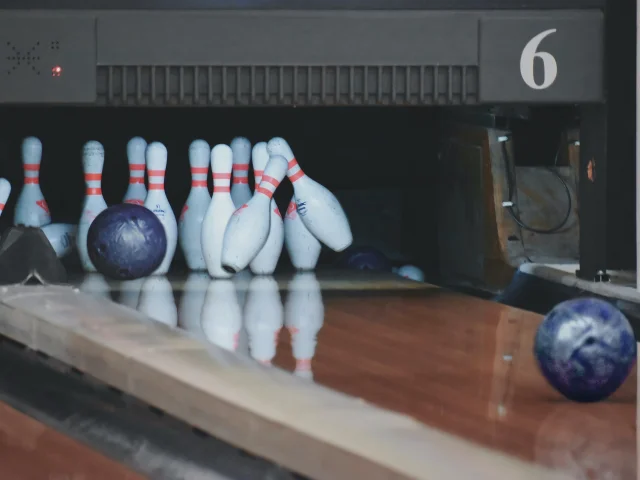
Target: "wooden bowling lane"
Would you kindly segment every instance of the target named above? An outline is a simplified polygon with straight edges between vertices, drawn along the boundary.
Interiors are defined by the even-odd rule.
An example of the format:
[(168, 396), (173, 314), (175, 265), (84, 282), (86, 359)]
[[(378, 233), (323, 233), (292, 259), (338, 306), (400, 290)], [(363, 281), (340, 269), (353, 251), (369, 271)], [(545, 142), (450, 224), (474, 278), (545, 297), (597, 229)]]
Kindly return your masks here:
[[(636, 370), (610, 400), (596, 404), (579, 404), (568, 401), (551, 389), (538, 371), (533, 357), (533, 339), (541, 317), (535, 314), (439, 289), (432, 289), (418, 294), (411, 292), (362, 293), (347, 295), (324, 291), (325, 321), (319, 332), (312, 369), (315, 382), (382, 407), (407, 414), (426, 424), (511, 455), (567, 473), (573, 478), (636, 478)], [(275, 364), (291, 371), (296, 368), (290, 344), (291, 334), (283, 328)]]
[(84, 445), (50, 428), (0, 401), (0, 478), (10, 480), (141, 480), (146, 478)]

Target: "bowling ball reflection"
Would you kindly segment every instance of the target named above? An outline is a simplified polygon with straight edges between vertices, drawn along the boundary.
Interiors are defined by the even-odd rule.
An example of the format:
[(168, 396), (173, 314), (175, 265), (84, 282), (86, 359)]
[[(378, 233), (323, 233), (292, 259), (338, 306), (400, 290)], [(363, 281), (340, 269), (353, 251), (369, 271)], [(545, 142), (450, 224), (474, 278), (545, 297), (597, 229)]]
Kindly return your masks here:
[(536, 461), (546, 466), (569, 474), (571, 478), (589, 480), (593, 479), (614, 480), (636, 478), (636, 470), (635, 405), (610, 402), (593, 405), (577, 405), (573, 403), (563, 403), (553, 410), (540, 426), (537, 433), (535, 451)]
[(95, 218), (88, 231), (87, 244), (89, 256), (97, 270), (104, 275), (119, 280), (132, 280), (150, 275), (158, 268), (164, 257), (167, 247), (167, 238), (163, 225), (153, 212), (143, 206), (125, 203), (110, 207), (103, 211)]

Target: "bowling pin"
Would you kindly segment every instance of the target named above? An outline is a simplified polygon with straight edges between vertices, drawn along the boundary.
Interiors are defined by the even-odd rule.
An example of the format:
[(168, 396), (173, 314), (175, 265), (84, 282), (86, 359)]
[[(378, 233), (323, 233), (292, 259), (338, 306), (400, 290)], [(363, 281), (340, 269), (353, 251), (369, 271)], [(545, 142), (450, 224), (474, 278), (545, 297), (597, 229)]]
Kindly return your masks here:
[(178, 318), (178, 312), (171, 284), (165, 276), (159, 275), (153, 275), (145, 279), (142, 285), (140, 295), (138, 306), (138, 311), (159, 322), (167, 325), (173, 327), (177, 326)]
[(252, 194), (248, 183), (249, 165), (251, 158), (251, 143), (247, 138), (241, 137), (237, 137), (232, 140), (230, 146), (232, 151), (233, 165), (233, 181), (231, 189), (231, 196), (236, 209), (248, 202), (251, 198)]
[(98, 141), (88, 141), (83, 148), (83, 156), (82, 160), (86, 187), (86, 194), (84, 200), (82, 212), (77, 230), (76, 243), (82, 267), (86, 272), (95, 272), (97, 271), (90, 258), (88, 253), (87, 242), (88, 231), (93, 221), (97, 215), (108, 207), (102, 195), (101, 184), (101, 180), (104, 163), (104, 148)]
[(232, 168), (232, 151), (229, 146), (221, 144), (214, 146), (211, 152), (211, 165), (213, 180), (213, 194), (205, 215), (202, 225), (201, 238), (202, 249), (208, 273), (212, 278), (228, 278), (232, 275), (224, 270), (221, 263), (223, 240), (226, 227), (235, 209), (230, 193), (230, 187)]
[(72, 224), (56, 223), (43, 226), (42, 230), (56, 253), (57, 257), (61, 258), (69, 254), (76, 246), (78, 226)]
[(146, 141), (140, 137), (134, 137), (127, 143), (127, 153), (130, 175), (128, 188), (122, 201), (124, 203), (143, 205), (147, 195), (147, 191), (145, 185), (145, 153), (147, 146)]
[(110, 287), (109, 284), (103, 275), (98, 273), (87, 273), (84, 277), (79, 289), (83, 292), (94, 296), (103, 297), (111, 301)]
[(324, 321), (324, 308), (320, 285), (313, 272), (297, 272), (288, 286), (289, 291), (285, 306), (285, 325), (290, 332), (291, 338), (293, 355), (296, 361), (295, 375), (309, 379), (313, 378), (311, 361), (315, 353), (318, 332), (322, 328)]
[(178, 312), (178, 325), (183, 329), (193, 334), (198, 338), (203, 338), (204, 334), (201, 327), (202, 311), (210, 279), (208, 274), (204, 272), (191, 272), (188, 276), (183, 288), (183, 292), (180, 301)]
[(201, 234), (204, 217), (211, 201), (211, 197), (209, 193), (207, 182), (211, 151), (208, 143), (203, 140), (194, 140), (189, 147), (189, 157), (192, 179), (190, 192), (181, 213), (178, 224), (180, 245), (185, 257), (188, 268), (193, 271), (206, 270), (206, 266), (202, 250)]
[(0, 178), (0, 216), (1, 216), (11, 192), (11, 185), (8, 180), (4, 178)]
[(256, 189), (256, 193), (250, 200), (235, 211), (229, 220), (224, 236), (222, 252), (222, 266), (226, 271), (235, 273), (245, 268), (256, 256), (266, 243), (270, 231), (271, 215), (271, 201), (273, 194), (286, 174), (287, 162), (282, 156), (271, 156), (264, 171), (261, 182)]
[(14, 217), (14, 225), (23, 225), (29, 227), (41, 227), (52, 222), (48, 206), (40, 188), (39, 181), (39, 174), (42, 155), (42, 144), (38, 138), (32, 137), (26, 137), (22, 144), (22, 159), (24, 174), (24, 185), (20, 193), (16, 203)]
[(210, 280), (202, 310), (201, 328), (208, 341), (220, 347), (233, 352), (237, 349), (238, 335), (242, 325), (242, 313), (238, 303), (234, 285), (231, 279), (216, 279)]
[(398, 268), (393, 268), (392, 271), (402, 277), (419, 282), (424, 282), (424, 274), (421, 269), (413, 265), (405, 265)]
[(298, 164), (288, 143), (282, 138), (277, 137), (270, 140), (267, 147), (270, 155), (283, 155), (289, 163), (287, 175), (293, 185), (297, 211), (308, 230), (319, 240), (330, 248), (337, 252), (343, 251), (352, 244), (353, 238), (348, 219), (336, 197), (326, 188), (310, 178), (304, 173)]
[[(253, 273), (259, 275), (271, 275), (275, 270), (282, 251), (284, 239), (284, 229), (282, 217), (279, 209), (274, 199), (272, 197), (270, 208), (270, 229), (266, 243), (255, 258), (250, 263), (250, 268)], [(259, 142), (253, 147), (252, 154), (252, 159), (255, 178), (255, 185), (260, 185), (264, 169), (269, 161), (269, 156), (266, 142)]]
[(176, 250), (178, 233), (176, 218), (165, 192), (164, 187), (164, 181), (167, 164), (167, 149), (161, 142), (153, 142), (146, 148), (146, 164), (149, 187), (149, 191), (143, 205), (150, 210), (156, 215), (163, 225), (167, 239), (167, 250), (163, 260), (159, 267), (152, 273), (155, 275), (163, 275), (168, 272)]
[(264, 365), (271, 365), (272, 361), (275, 356), (280, 331), (283, 325), (283, 307), (277, 282), (272, 276), (256, 276), (251, 281), (247, 295), (247, 300), (245, 308), (245, 327), (248, 333), (251, 358)]
[(145, 279), (143, 278), (133, 279), (120, 282), (118, 303), (119, 303), (135, 310), (138, 307), (141, 289)]
[(291, 261), (294, 267), (299, 270), (312, 270), (316, 267), (322, 248), (321, 243), (309, 231), (302, 221), (300, 216), (297, 211), (295, 197), (292, 197), (285, 216), (284, 223), (285, 245)]

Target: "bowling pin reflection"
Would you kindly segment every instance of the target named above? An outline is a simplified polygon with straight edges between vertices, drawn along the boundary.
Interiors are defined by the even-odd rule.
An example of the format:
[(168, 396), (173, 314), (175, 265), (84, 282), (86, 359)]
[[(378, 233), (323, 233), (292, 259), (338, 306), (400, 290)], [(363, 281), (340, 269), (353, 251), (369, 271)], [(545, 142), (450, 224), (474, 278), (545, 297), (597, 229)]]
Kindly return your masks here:
[(139, 301), (137, 308), (140, 312), (157, 321), (173, 327), (177, 326), (178, 314), (171, 283), (165, 276), (155, 275), (145, 279), (142, 285)]
[(189, 274), (184, 286), (179, 308), (178, 319), (178, 323), (181, 328), (194, 334), (198, 338), (203, 338), (204, 334), (201, 327), (201, 321), (202, 311), (210, 279), (208, 273), (204, 272), (194, 272)]
[(293, 355), (296, 361), (295, 375), (309, 379), (313, 379), (311, 361), (315, 353), (318, 333), (324, 322), (324, 308), (320, 285), (313, 272), (297, 272), (289, 284), (289, 292), (285, 306), (285, 324), (290, 333)]
[(141, 289), (144, 282), (144, 278), (139, 278), (139, 279), (124, 281), (120, 282), (119, 288), (120, 292), (118, 299), (118, 303), (133, 309), (137, 309), (137, 305), (138, 306)]
[(250, 281), (245, 308), (245, 326), (247, 330), (251, 357), (264, 365), (271, 365), (272, 359), (275, 357), (279, 333), (283, 325), (283, 307), (277, 282), (272, 276), (256, 276)]
[(220, 347), (230, 351), (236, 351), (239, 332), (242, 326), (242, 312), (238, 303), (234, 283), (229, 279), (215, 279), (210, 280), (202, 309), (201, 322), (201, 328), (204, 335), (208, 341)]
[[(247, 293), (252, 277), (251, 271), (248, 268), (239, 272), (232, 277), (235, 287), (239, 304), (241, 311), (244, 311), (246, 301)], [(236, 352), (244, 356), (249, 356), (250, 354), (249, 350), (248, 333), (244, 325), (239, 332), (238, 341)]]
[(111, 300), (110, 288), (109, 284), (103, 275), (98, 273), (89, 273), (84, 275), (83, 281), (79, 287), (79, 289), (83, 292), (91, 295), (104, 297)]

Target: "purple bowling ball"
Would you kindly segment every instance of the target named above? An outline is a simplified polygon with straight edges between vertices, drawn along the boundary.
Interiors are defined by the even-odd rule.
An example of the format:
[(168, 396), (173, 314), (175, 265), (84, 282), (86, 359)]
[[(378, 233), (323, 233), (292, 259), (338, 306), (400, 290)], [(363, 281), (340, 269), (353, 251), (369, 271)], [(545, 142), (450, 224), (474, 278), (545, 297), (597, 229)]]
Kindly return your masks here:
[(123, 203), (107, 208), (96, 217), (89, 228), (87, 242), (88, 253), (91, 260), (98, 271), (104, 275), (117, 280), (132, 280), (150, 275), (159, 267), (165, 255), (167, 247), (167, 239), (163, 225), (153, 212), (143, 206)]
[(389, 260), (382, 252), (375, 248), (366, 246), (364, 247), (350, 247), (342, 256), (339, 263), (343, 266), (350, 269), (381, 271), (391, 271), (391, 264)]
[(607, 302), (593, 298), (580, 298), (560, 303), (549, 312), (539, 327), (535, 338), (534, 353), (540, 370), (549, 383), (568, 399), (579, 402), (595, 402), (605, 399), (615, 392), (627, 378), (636, 361), (636, 342), (632, 328), (624, 314)]

